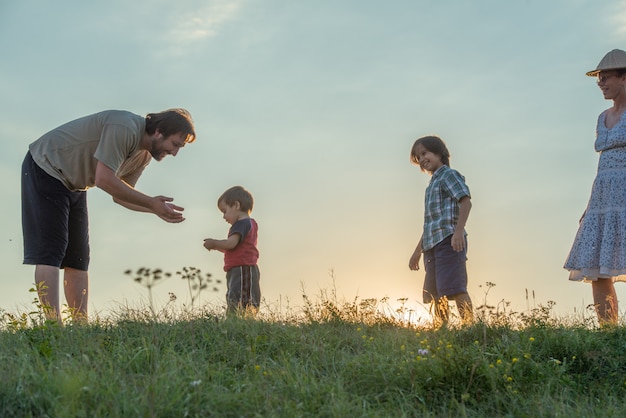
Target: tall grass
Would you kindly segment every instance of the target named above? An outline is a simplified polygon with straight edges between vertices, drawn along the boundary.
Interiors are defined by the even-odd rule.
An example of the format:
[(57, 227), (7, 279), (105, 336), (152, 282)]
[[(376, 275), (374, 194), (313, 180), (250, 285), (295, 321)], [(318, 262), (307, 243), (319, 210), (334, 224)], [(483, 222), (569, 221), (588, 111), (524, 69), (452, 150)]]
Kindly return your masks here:
[(589, 319), (560, 319), (552, 316), (550, 303), (518, 314), (486, 302), (477, 309), (478, 322), (464, 327), (453, 324), (439, 328), (407, 321), (405, 312), (390, 311), (382, 300), (340, 301), (332, 290), (314, 298), (303, 294), (303, 308), (285, 313), (265, 307), (258, 316), (224, 316), (222, 310), (205, 307), (157, 309), (153, 306), (123, 309), (104, 319), (99, 317), (86, 324), (68, 324), (64, 326), (45, 321), (39, 310), (19, 315), (4, 312), (0, 321), (0, 416), (105, 417), (181, 417), (188, 416), (249, 417), (409, 417), (424, 416), (601, 417), (623, 416), (626, 405), (626, 327), (596, 328)]

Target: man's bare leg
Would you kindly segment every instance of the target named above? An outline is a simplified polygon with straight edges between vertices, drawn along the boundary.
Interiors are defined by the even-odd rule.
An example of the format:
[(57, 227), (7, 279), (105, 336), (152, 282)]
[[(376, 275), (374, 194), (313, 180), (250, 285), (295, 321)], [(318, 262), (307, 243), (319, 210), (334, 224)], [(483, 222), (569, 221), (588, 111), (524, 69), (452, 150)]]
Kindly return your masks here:
[(59, 288), (59, 268), (54, 266), (44, 265), (36, 265), (35, 270), (35, 281), (40, 302), (47, 319), (60, 321)]
[(74, 319), (80, 322), (86, 322), (88, 317), (88, 304), (89, 286), (88, 273), (89, 272), (66, 267), (64, 275), (64, 286), (65, 296), (70, 312)]

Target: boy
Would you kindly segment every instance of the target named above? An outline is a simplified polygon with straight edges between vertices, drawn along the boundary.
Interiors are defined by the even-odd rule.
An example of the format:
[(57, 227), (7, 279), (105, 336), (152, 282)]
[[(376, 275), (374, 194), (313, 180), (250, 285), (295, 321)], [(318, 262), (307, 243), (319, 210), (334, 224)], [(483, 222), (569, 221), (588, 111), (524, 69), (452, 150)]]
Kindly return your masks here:
[(426, 136), (417, 140), (411, 150), (411, 162), (420, 166), (421, 170), (428, 173), (432, 176), (425, 193), (424, 232), (409, 262), (409, 269), (419, 270), (419, 261), (423, 252), (426, 273), (423, 291), (423, 303), (434, 303), (435, 320), (446, 323), (449, 317), (448, 300), (454, 300), (463, 322), (468, 323), (473, 320), (472, 304), (467, 288), (466, 254), (467, 250), (466, 235), (464, 228), (471, 208), (470, 192), (462, 175), (449, 167), (450, 154), (443, 140), (436, 136)]
[(260, 288), (260, 274), (257, 264), (259, 253), (257, 249), (257, 238), (258, 226), (255, 220), (249, 217), (253, 207), (253, 196), (241, 186), (235, 186), (225, 191), (218, 199), (218, 208), (223, 213), (223, 217), (231, 226), (226, 239), (220, 240), (208, 238), (204, 240), (204, 247), (208, 250), (217, 250), (224, 253), (224, 268), (227, 280), (227, 313), (232, 313), (241, 310), (251, 310), (254, 314), (259, 309), (261, 295)]

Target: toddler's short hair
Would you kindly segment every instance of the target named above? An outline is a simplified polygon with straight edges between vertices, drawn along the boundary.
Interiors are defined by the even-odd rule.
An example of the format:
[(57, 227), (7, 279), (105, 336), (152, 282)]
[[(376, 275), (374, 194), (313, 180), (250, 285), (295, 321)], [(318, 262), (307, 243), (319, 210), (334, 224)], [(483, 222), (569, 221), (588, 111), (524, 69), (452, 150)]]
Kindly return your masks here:
[(449, 166), (450, 164), (450, 154), (444, 142), (441, 138), (437, 136), (432, 135), (422, 137), (416, 140), (411, 149), (411, 153), (410, 158), (411, 162), (419, 166), (419, 159), (417, 155), (415, 150), (418, 145), (422, 145), (425, 149), (439, 156), (443, 164)]
[(240, 210), (249, 213), (253, 210), (254, 200), (250, 192), (240, 186), (235, 186), (228, 189), (219, 197), (218, 202), (218, 206), (220, 202), (224, 202), (226, 205), (231, 206), (235, 204), (235, 202), (239, 202), (240, 206)]

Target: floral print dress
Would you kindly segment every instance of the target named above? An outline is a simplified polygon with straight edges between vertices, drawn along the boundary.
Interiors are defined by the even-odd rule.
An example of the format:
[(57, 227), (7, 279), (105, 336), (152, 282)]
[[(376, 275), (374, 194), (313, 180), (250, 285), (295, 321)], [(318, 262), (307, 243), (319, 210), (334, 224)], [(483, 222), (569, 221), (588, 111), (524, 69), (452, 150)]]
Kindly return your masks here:
[(626, 111), (622, 114), (617, 124), (610, 129), (605, 126), (606, 110), (598, 118), (595, 150), (600, 152), (597, 175), (594, 181), (589, 201), (564, 268), (570, 271), (569, 280), (584, 281), (597, 280), (597, 278), (611, 278), (615, 281), (626, 281)]

